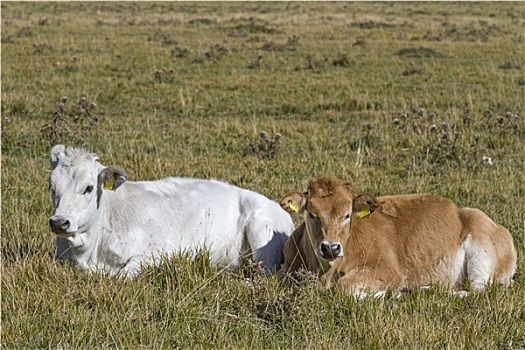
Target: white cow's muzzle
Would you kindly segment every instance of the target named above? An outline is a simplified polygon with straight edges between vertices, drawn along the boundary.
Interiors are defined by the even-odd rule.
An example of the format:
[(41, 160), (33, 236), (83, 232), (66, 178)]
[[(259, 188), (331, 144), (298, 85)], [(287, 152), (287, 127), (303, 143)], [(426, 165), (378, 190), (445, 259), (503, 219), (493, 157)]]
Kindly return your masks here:
[(76, 232), (78, 228), (74, 221), (69, 218), (57, 215), (55, 215), (50, 218), (49, 222), (49, 226), (52, 232), (58, 235), (64, 236), (68, 236)]

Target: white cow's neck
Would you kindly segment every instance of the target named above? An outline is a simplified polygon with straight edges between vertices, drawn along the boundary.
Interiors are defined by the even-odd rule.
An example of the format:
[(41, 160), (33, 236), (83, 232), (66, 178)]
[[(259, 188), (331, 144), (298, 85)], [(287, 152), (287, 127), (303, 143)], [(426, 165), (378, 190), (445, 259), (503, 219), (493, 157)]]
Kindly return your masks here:
[(98, 259), (101, 236), (102, 231), (105, 229), (106, 218), (107, 218), (106, 212), (108, 208), (107, 201), (107, 197), (104, 192), (100, 200), (99, 205), (91, 219), (84, 227), (81, 227), (77, 233), (70, 239), (68, 239), (76, 257), (77, 262), (82, 269), (91, 270), (103, 269), (104, 267), (97, 263)]

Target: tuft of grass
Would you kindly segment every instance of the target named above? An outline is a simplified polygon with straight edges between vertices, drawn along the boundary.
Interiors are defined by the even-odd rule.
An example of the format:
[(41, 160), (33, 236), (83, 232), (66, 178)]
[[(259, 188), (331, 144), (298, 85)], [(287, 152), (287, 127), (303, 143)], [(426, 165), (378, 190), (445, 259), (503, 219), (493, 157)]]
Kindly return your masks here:
[(399, 50), (395, 53), (396, 55), (401, 57), (420, 58), (440, 58), (444, 57), (444, 55), (432, 49), (424, 47), (420, 47), (416, 48), (403, 48)]
[(282, 137), (281, 133), (276, 132), (273, 136), (269, 136), (267, 132), (261, 130), (258, 134), (258, 140), (250, 143), (244, 147), (244, 155), (252, 154), (258, 157), (263, 158), (272, 158), (278, 156), (283, 151)]
[(96, 107), (95, 103), (89, 101), (83, 96), (78, 103), (72, 106), (68, 103), (69, 97), (63, 96), (60, 103), (56, 104), (56, 109), (50, 123), (42, 126), (41, 131), (43, 137), (49, 139), (51, 145), (62, 143), (72, 143), (76, 144), (85, 140), (97, 125), (101, 117), (93, 112)]

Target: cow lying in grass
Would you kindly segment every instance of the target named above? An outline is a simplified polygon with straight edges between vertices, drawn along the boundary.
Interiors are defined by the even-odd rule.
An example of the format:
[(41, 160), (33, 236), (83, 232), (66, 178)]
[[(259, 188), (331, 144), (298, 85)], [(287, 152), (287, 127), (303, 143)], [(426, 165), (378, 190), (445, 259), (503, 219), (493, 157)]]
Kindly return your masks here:
[(175, 253), (187, 253), (208, 249), (213, 263), (226, 267), (238, 268), (242, 258), (249, 255), (267, 271), (276, 270), (282, 261), (283, 246), (295, 227), (289, 215), (280, 208), (278, 204), (259, 194), (218, 181), (181, 178), (168, 178), (156, 181), (131, 182), (126, 180), (126, 172), (114, 166), (104, 167), (97, 156), (82, 149), (55, 145), (51, 151), (50, 158), (52, 170), (49, 180), (54, 208), (54, 213), (49, 222), (51, 230), (57, 234), (57, 258), (72, 260), (85, 270), (106, 272), (112, 275), (121, 274), (131, 277), (137, 274), (142, 266), (151, 264)]
[[(291, 273), (301, 268), (318, 273), (326, 286), (339, 285), (351, 294), (361, 297), (369, 294), (380, 296), (388, 290), (400, 291), (426, 287), (435, 283), (456, 292), (468, 279), (471, 289), (481, 289), (490, 282), (496, 282), (506, 285), (510, 284), (516, 269), (516, 254), (512, 237), (504, 227), (495, 223), (480, 210), (458, 207), (448, 199), (430, 195), (401, 195), (376, 198), (370, 195), (355, 195), (351, 184), (330, 176), (326, 176), (316, 180), (312, 180), (306, 193), (291, 192), (280, 200), (281, 207), (293, 214), (304, 214), (304, 222), (292, 235), (285, 245), (284, 256), (285, 260), (281, 273)], [(459, 295), (465, 295), (466, 291), (458, 291)]]

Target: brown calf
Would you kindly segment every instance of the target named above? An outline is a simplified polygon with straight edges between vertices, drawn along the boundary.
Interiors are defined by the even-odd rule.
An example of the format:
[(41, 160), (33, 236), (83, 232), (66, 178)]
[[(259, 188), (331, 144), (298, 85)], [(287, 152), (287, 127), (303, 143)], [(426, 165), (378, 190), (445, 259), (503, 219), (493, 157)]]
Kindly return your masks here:
[[(293, 192), (286, 195), (280, 201), (281, 206), (291, 214), (304, 214), (304, 222), (292, 235), (285, 245), (284, 253), (285, 261), (281, 273), (294, 272), (301, 268), (318, 273), (327, 287), (337, 284), (352, 294), (362, 297), (368, 294), (381, 295), (388, 289), (399, 291), (437, 284), (456, 291), (468, 279), (471, 289), (479, 289), (493, 281), (506, 285), (510, 284), (516, 269), (516, 254), (512, 237), (506, 229), (493, 221), (480, 210), (458, 207), (448, 199), (430, 195), (400, 195), (375, 198), (371, 195), (355, 195), (351, 184), (330, 176), (325, 176), (319, 179), (310, 181), (308, 191), (304, 193)], [(462, 296), (467, 292), (459, 292)]]

